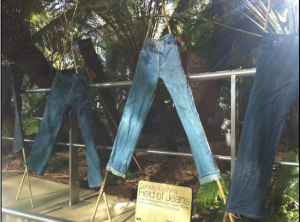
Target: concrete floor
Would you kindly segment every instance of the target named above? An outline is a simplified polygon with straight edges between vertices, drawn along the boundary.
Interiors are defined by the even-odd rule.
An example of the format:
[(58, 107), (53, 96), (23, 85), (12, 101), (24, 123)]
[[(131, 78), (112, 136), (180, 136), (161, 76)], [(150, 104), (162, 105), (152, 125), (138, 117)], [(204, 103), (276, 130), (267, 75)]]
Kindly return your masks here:
[[(79, 188), (79, 194), (80, 202), (72, 207), (68, 206), (69, 196), (68, 198), (69, 186), (64, 184), (36, 178), (30, 177), (33, 199), (34, 208), (31, 208), (31, 205), (27, 178), (25, 180), (18, 201), (15, 200), (21, 181), (23, 175), (16, 172), (12, 172), (2, 171), (2, 207), (5, 207), (18, 210), (59, 218), (63, 220), (85, 222), (90, 221), (96, 202), (99, 192)], [(108, 200), (111, 217), (114, 222), (135, 222), (135, 203), (127, 199), (106, 195)], [(94, 222), (98, 221), (109, 222), (104, 200), (102, 198), (97, 211)], [(2, 221), (10, 222), (11, 221), (25, 221), (2, 214)]]

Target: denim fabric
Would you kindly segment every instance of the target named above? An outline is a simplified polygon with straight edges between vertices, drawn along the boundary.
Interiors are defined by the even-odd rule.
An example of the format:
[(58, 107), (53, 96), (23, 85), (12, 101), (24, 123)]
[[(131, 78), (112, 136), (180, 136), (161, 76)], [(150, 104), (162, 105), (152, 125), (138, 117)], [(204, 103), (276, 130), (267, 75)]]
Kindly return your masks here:
[(192, 94), (188, 84), (182, 67), (177, 44), (175, 39), (172, 34), (168, 34), (159, 39), (146, 38), (139, 56), (139, 59), (130, 91), (116, 138), (114, 144), (110, 159), (106, 169), (119, 176), (125, 178), (129, 166), (142, 128), (149, 110), (154, 98), (159, 79), (163, 80), (172, 97), (178, 113), (188, 137), (196, 166), (199, 174), (198, 180), (203, 184), (220, 179), (220, 175), (212, 157), (211, 151), (200, 122), (199, 116), (196, 110)]
[(272, 176), (272, 171), (276, 152), (279, 141), (282, 128), (287, 114), (293, 101), (299, 93), (299, 43), (296, 43), (294, 35), (286, 35), (270, 34), (264, 33), (262, 40), (262, 47), (266, 49), (259, 53), (256, 73), (245, 117), (236, 164), (232, 177), (231, 185), (226, 207), (226, 212), (234, 212), (251, 218), (260, 219), (266, 219), (266, 215), (265, 203), (270, 185)]
[(81, 72), (70, 76), (65, 76), (59, 71), (57, 71), (53, 82), (51, 88), (50, 94), (48, 95), (47, 102), (42, 121), (30, 154), (28, 159), (27, 164), (30, 169), (38, 174), (43, 175), (46, 170), (49, 161), (53, 153), (54, 148), (56, 144), (58, 134), (63, 124), (63, 121), (68, 114), (71, 108), (72, 108), (75, 114), (77, 115), (83, 138), (85, 144), (88, 167), (88, 171), (87, 175), (88, 179), (89, 187), (98, 187), (102, 185), (103, 179), (95, 143), (94, 124), (92, 111), (90, 101), (90, 94), (84, 76)]
[(2, 107), (1, 118), (2, 118), (1, 125), (6, 116), (6, 109), (3, 107), (10, 106), (11, 96), (13, 94), (14, 101), (15, 113), (14, 136), (13, 147), (12, 152), (15, 153), (20, 151), (24, 146), (24, 138), (21, 118), (22, 98), (21, 100), (20, 92), (22, 85), (24, 76), (22, 70), (18, 69), (16, 65), (12, 64), (2, 69), (2, 75), (1, 92), (2, 104), (1, 102)]

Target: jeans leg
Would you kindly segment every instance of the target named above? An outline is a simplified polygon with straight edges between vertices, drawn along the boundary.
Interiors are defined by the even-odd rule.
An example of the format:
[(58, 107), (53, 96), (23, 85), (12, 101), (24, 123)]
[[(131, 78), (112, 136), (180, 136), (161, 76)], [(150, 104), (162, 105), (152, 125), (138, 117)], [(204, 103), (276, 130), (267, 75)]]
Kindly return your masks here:
[(15, 113), (15, 117), (14, 136), (13, 148), (12, 152), (19, 152), (23, 147), (24, 149), (24, 139), (22, 122), (21, 117), (22, 100), (20, 94), (20, 92), (23, 80), (23, 76), (19, 76), (18, 79), (14, 79), (12, 87), (12, 92), (14, 99)]
[[(244, 121), (236, 164), (233, 174), (225, 211), (238, 213), (251, 218), (260, 219), (267, 219), (267, 214), (265, 204), (271, 183), (273, 166), (282, 128), (287, 114), (296, 96), (299, 95), (299, 50), (294, 50), (300, 46), (296, 45), (293, 39), (289, 40), (282, 40), (281, 38), (289, 38), (289, 35), (268, 34), (265, 37), (275, 38), (280, 37), (276, 42), (269, 42), (273, 47), (269, 50), (262, 50), (258, 57), (257, 67)], [(281, 40), (284, 43), (280, 44)], [(262, 40), (265, 40), (263, 36)]]
[(205, 184), (214, 180), (220, 180), (220, 175), (218, 169), (217, 169), (212, 156), (211, 151), (200, 121), (199, 116), (196, 110), (193, 97), (185, 76), (182, 67), (177, 65), (176, 69), (170, 66), (166, 69), (162, 78), (171, 95), (182, 123), (187, 135), (193, 155), (194, 160), (199, 174), (198, 178), (201, 184)]
[(119, 127), (119, 128), (114, 144), (110, 159), (106, 169), (110, 171), (117, 176), (126, 177), (126, 173), (129, 167), (133, 154), (135, 148), (138, 141), (139, 136), (143, 126), (147, 115), (154, 98), (158, 80), (157, 69), (156, 71), (153, 65), (149, 70), (145, 65), (144, 62), (149, 62), (145, 59), (149, 56), (145, 51), (145, 56), (141, 57), (137, 66), (136, 72), (130, 91)]
[(103, 178), (97, 151), (96, 148), (95, 138), (94, 125), (93, 114), (90, 102), (90, 94), (86, 87), (84, 86), (85, 82), (81, 82), (77, 81), (78, 82), (74, 82), (67, 101), (71, 104), (73, 103), (74, 110), (78, 118), (79, 123), (84, 142), (85, 145), (86, 155), (88, 166), (88, 172), (87, 174), (89, 186), (90, 188), (94, 187), (98, 187), (102, 186)]
[(27, 164), (30, 169), (38, 174), (43, 175), (46, 170), (49, 161), (53, 153), (53, 151), (57, 141), (57, 137), (62, 125), (63, 125), (63, 121), (68, 113), (71, 107), (65, 105), (66, 97), (71, 87), (68, 84), (52, 82), (51, 91), (47, 99), (46, 107), (44, 113), (40, 126), (33, 145), (32, 150), (27, 161)]

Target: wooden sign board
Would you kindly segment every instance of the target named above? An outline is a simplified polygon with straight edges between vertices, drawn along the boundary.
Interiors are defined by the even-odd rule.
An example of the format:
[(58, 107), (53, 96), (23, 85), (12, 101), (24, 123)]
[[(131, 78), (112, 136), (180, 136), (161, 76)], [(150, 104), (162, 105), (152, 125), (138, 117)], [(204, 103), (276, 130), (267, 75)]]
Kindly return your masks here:
[(192, 189), (184, 187), (177, 186), (144, 181), (139, 181), (137, 196), (136, 208), (135, 219), (136, 222), (190, 222), (191, 216), (192, 193)]

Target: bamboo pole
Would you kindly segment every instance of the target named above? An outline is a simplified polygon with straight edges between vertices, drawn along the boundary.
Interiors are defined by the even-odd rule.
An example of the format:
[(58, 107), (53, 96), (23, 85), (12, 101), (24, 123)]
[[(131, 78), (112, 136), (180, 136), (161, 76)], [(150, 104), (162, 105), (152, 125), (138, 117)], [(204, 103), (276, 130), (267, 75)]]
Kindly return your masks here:
[[(220, 191), (224, 204), (226, 205), (226, 198), (221, 184), (219, 180), (216, 181)], [(231, 222), (232, 222), (234, 221), (231, 214), (227, 213), (226, 211), (223, 219), (223, 222), (224, 222), (225, 219), (225, 222), (228, 216), (228, 214)]]
[(104, 193), (104, 189), (106, 184), (107, 177), (109, 173), (109, 171), (106, 171), (105, 177), (101, 188), (100, 191), (96, 204), (91, 220), (91, 222), (93, 222), (96, 214), (97, 210), (99, 204), (103, 193)]
[(29, 189), (31, 204), (32, 208), (34, 208), (32, 194), (31, 185), (29, 177), (28, 168), (26, 164), (26, 157), (24, 148), (22, 148), (23, 155), (24, 161), (25, 170), (23, 175), (19, 189), (17, 194), (16, 201), (18, 201), (19, 195), (23, 185), (26, 174), (27, 176), (27, 177)]
[(103, 196), (105, 201), (107, 211), (108, 217), (110, 222), (112, 221), (109, 209), (108, 203), (105, 192), (103, 192)]
[(18, 201), (18, 198), (23, 185), (24, 180), (27, 173), (27, 170), (25, 169), (21, 182), (19, 189), (17, 194), (16, 201)]

